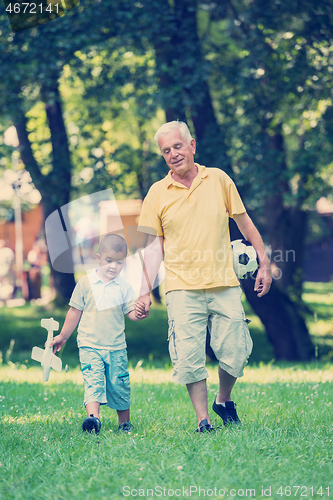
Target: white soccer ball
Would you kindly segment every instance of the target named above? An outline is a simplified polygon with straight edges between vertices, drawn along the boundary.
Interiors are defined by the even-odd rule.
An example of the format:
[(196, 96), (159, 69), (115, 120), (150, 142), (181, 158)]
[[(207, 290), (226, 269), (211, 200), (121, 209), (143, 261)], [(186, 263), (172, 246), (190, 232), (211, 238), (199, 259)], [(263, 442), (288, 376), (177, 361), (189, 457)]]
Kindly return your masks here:
[(257, 270), (258, 266), (257, 254), (254, 248), (247, 240), (243, 239), (239, 239), (231, 242), (233, 253), (233, 265), (236, 276), (240, 279), (245, 279), (253, 275), (256, 270)]

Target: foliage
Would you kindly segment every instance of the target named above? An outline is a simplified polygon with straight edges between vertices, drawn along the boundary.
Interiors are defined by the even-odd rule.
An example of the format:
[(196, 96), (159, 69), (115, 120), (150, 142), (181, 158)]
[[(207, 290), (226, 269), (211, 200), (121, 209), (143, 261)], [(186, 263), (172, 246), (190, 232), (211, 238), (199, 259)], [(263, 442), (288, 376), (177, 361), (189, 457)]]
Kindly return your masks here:
[[(327, 169), (331, 170), (331, 143), (329, 135), (332, 104), (330, 83), (330, 72), (333, 64), (331, 19), (333, 14), (331, 4), (325, 1), (319, 2), (315, 11), (311, 2), (289, 2), (281, 8), (280, 2), (267, 2), (263, 0), (254, 2), (227, 2), (224, 10), (220, 14), (224, 21), (214, 21), (211, 30), (213, 36), (205, 40), (206, 51), (211, 63), (211, 80), (222, 117), (229, 126), (230, 153), (235, 160), (236, 176), (247, 200), (250, 207), (264, 206), (265, 201), (272, 189), (282, 193), (285, 206), (311, 207), (319, 196), (327, 193), (328, 186), (323, 174)], [(281, 136), (281, 148), (273, 147), (272, 140), (277, 135)], [(221, 49), (227, 45), (229, 58)], [(223, 87), (219, 75), (223, 75)]]
[[(152, 143), (153, 131), (166, 119), (186, 119), (198, 141), (197, 160), (207, 165), (222, 168), (236, 180), (241, 193), (273, 252), (295, 250), (295, 260), (281, 263), (282, 276), (274, 285), (292, 301), (288, 314), (281, 314), (289, 324), (302, 324), (302, 267), (308, 210), (319, 196), (326, 195), (332, 188), (331, 135), (333, 112), (330, 83), (332, 67), (332, 5), (328, 0), (309, 1), (292, 0), (281, 5), (280, 0), (233, 0), (211, 3), (188, 0), (105, 1), (82, 0), (81, 4), (60, 19), (14, 35), (10, 33), (5, 12), (0, 10), (0, 100), (1, 114), (17, 126), (22, 160), (41, 194), (45, 217), (74, 197), (112, 186), (118, 198), (144, 196), (151, 183), (165, 174)], [(51, 272), (60, 297), (67, 299), (74, 285), (73, 277)], [(306, 337), (306, 325), (296, 331), (299, 338)]]
[[(70, 65), (66, 65), (61, 80), (61, 86), (66, 112), (73, 163), (77, 166), (72, 179), (74, 195), (91, 193), (111, 186), (118, 198), (140, 198), (145, 195), (156, 172), (158, 180), (163, 174), (158, 174), (157, 156), (151, 142), (147, 138), (154, 135), (154, 123), (149, 122), (157, 113), (154, 95), (156, 88), (152, 75), (153, 58), (151, 53), (136, 54), (129, 50), (116, 39), (100, 46), (92, 47), (86, 53), (78, 51)], [(77, 89), (75, 95), (71, 92), (73, 88)]]

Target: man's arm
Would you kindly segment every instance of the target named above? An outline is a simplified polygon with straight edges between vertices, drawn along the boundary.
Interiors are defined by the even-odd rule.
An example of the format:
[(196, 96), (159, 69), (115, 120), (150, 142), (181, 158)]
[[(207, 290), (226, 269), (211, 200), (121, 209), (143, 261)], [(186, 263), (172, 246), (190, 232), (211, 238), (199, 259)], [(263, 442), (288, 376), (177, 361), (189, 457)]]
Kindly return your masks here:
[(143, 272), (142, 282), (138, 302), (143, 303), (145, 307), (145, 311), (144, 315), (136, 308), (136, 316), (141, 319), (148, 316), (151, 303), (150, 294), (163, 258), (164, 240), (163, 236), (149, 236), (146, 248), (144, 253)]
[(259, 262), (259, 268), (255, 283), (254, 290), (259, 292), (257, 297), (261, 297), (269, 292), (272, 280), (269, 260), (265, 250), (264, 244), (260, 235), (252, 220), (246, 212), (240, 214), (234, 214), (233, 217), (238, 227), (245, 239), (249, 241), (256, 250)]

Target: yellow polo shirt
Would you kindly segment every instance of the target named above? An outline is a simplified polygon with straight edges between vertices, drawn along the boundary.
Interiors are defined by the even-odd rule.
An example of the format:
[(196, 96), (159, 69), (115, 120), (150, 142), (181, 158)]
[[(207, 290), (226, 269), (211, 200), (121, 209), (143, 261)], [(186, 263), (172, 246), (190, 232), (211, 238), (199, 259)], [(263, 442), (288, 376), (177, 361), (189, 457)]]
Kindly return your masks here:
[(143, 202), (139, 223), (139, 231), (150, 232), (146, 228), (151, 228), (153, 233), (164, 237), (164, 261), (166, 272), (165, 291), (180, 290), (203, 289), (224, 286), (238, 286), (239, 282), (233, 270), (232, 253), (229, 231), (229, 217), (246, 211), (235, 185), (228, 175), (220, 169), (210, 168), (196, 164), (198, 168), (198, 173), (191, 185), (190, 189), (172, 179), (171, 170), (165, 178), (153, 184)]

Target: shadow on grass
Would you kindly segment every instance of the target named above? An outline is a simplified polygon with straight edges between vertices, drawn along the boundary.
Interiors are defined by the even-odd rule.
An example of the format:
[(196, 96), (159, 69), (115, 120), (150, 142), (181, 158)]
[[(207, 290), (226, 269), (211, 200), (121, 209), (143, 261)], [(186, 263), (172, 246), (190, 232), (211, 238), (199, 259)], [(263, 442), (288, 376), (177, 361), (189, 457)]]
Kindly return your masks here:
[[(45, 342), (47, 333), (45, 329), (41, 327), (41, 319), (53, 317), (62, 326), (68, 307), (55, 308), (27, 304), (19, 308), (5, 308), (0, 309), (1, 334), (0, 339), (0, 354), (5, 359), (11, 340), (15, 340), (14, 348), (10, 358), (12, 362), (32, 366), (37, 364), (31, 360), (31, 350), (33, 346), (43, 347)], [(150, 315), (148, 319), (138, 322), (129, 321), (126, 317), (126, 336), (128, 348), (128, 355), (131, 366), (136, 366), (142, 359), (145, 366), (165, 367), (170, 365), (167, 340), (168, 330), (167, 313), (164, 305), (154, 305), (151, 309)], [(330, 334), (330, 318), (332, 318), (333, 304), (326, 303), (326, 299), (330, 302), (331, 291), (332, 287), (331, 283), (305, 283), (305, 294), (306, 302), (314, 312), (314, 316), (308, 316), (307, 321), (311, 335), (312, 328), (315, 333), (312, 337), (314, 343), (317, 347), (317, 356), (325, 361), (333, 359), (333, 330)], [(250, 330), (254, 345), (252, 353), (249, 359), (249, 365), (271, 362), (274, 358), (273, 350), (260, 321), (253, 313), (246, 300), (244, 306), (246, 316), (251, 319)], [(76, 340), (76, 333), (75, 331), (59, 354), (64, 366), (68, 364), (71, 368), (78, 365), (78, 350)], [(317, 327), (321, 325), (320, 320), (326, 325), (325, 329), (322, 333)], [(325, 301), (321, 301), (325, 296)], [(314, 298), (311, 294), (315, 294)]]

